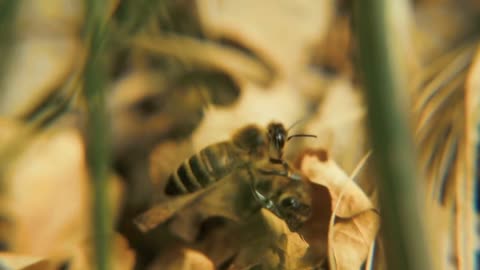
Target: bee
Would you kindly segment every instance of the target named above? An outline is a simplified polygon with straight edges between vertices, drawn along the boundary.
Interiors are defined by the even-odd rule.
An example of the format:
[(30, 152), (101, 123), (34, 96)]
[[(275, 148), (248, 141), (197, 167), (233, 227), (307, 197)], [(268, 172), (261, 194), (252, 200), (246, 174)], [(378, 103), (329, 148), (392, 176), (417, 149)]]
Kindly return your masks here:
[(311, 199), (309, 187), (306, 181), (283, 181), (280, 179), (265, 179), (262, 186), (262, 182), (255, 190), (252, 190), (256, 199), (260, 201), (261, 205), (272, 212), (278, 217), (285, 221), (291, 231), (297, 231), (301, 226), (311, 215)]
[[(256, 170), (265, 175), (276, 175), (285, 176), (293, 180), (300, 180), (299, 176), (291, 173), (292, 171), (287, 163), (283, 158), (283, 149), (286, 142), (295, 137), (316, 137), (315, 135), (303, 134), (297, 134), (288, 136), (288, 130), (281, 123), (273, 122), (267, 126), (266, 130), (256, 125), (251, 124), (244, 127), (235, 132), (231, 140), (218, 143), (208, 146), (186, 160), (178, 167), (176, 171), (169, 176), (165, 189), (165, 194), (172, 196), (195, 192), (212, 184), (222, 179), (235, 170), (240, 169)], [(271, 169), (269, 170), (262, 168), (270, 165), (281, 165), (281, 169)]]
[[(258, 171), (237, 170), (224, 178), (228, 187), (236, 187), (240, 193), (236, 193), (231, 196), (237, 199), (228, 200), (226, 209), (235, 209), (232, 215), (245, 218), (260, 207), (265, 208), (284, 221), (291, 231), (297, 231), (301, 226), (311, 215), (311, 199), (308, 181), (292, 181), (288, 177), (279, 175), (265, 175)], [(151, 208), (133, 220), (137, 226), (141, 231), (146, 232), (171, 219), (177, 213), (181, 210), (197, 203), (204, 198), (213, 196), (214, 189), (206, 188), (197, 193), (191, 193), (184, 196), (177, 196), (165, 201), (157, 203)], [(242, 198), (248, 194), (243, 192), (248, 192), (254, 198), (257, 203), (252, 203)], [(258, 179), (257, 185), (253, 186), (250, 183), (253, 178)], [(228, 184), (228, 180), (233, 180), (233, 178), (240, 181)], [(238, 201), (239, 205), (232, 201)], [(234, 203), (235, 207), (229, 204)]]
[[(250, 177), (250, 186), (254, 197), (264, 208), (268, 209), (280, 218), (284, 220), (292, 230), (296, 230), (310, 215), (310, 202), (309, 193), (303, 190), (305, 185), (300, 174), (296, 174), (283, 158), (283, 152), (286, 142), (295, 137), (316, 137), (315, 135), (299, 134), (288, 136), (288, 132), (296, 123), (287, 129), (280, 123), (272, 122), (264, 129), (256, 125), (248, 125), (235, 132), (231, 140), (222, 142), (208, 146), (182, 163), (174, 173), (169, 176), (165, 189), (165, 194), (172, 196), (195, 192), (215, 183), (235, 171), (241, 169), (246, 169)], [(257, 189), (258, 178), (267, 179), (266, 183), (274, 181), (277, 176), (286, 178), (292, 182), (284, 186), (270, 189), (277, 192), (266, 196)], [(278, 167), (273, 169), (270, 167)]]

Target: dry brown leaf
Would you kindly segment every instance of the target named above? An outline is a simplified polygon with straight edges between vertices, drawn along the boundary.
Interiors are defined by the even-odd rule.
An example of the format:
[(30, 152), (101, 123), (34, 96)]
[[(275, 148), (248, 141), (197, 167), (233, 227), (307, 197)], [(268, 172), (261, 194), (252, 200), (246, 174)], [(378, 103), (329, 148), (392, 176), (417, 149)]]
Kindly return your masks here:
[(2, 148), (8, 144), (12, 144), (10, 143), (17, 137), (18, 133), (23, 126), (19, 121), (17, 121), (13, 120), (13, 119), (0, 117), (0, 147)]
[[(426, 204), (428, 208), (429, 228), (436, 233), (431, 245), (435, 256), (440, 255), (441, 260), (436, 260), (439, 269), (449, 269), (453, 267), (471, 269), (474, 263), (475, 243), (475, 230), (476, 216), (474, 208), (473, 168), (476, 162), (473, 158), (476, 150), (476, 140), (475, 135), (477, 131), (478, 90), (475, 81), (477, 71), (473, 61), (477, 45), (474, 41), (460, 46), (456, 46), (426, 68), (419, 80), (423, 83), (417, 90), (414, 96), (416, 104), (414, 109), (418, 116), (416, 138), (420, 154), (419, 160), (427, 180), (427, 187)], [(453, 262), (452, 257), (457, 258)]]
[[(0, 106), (2, 115), (13, 117), (19, 117), (29, 112), (50, 94), (55, 90), (71, 71), (77, 58), (76, 56), (80, 55), (79, 41), (69, 38), (50, 39), (34, 38), (28, 38), (15, 46), (10, 64), (5, 76), (5, 80), (3, 86), (5, 90), (2, 94)], [(30, 78), (25, 81), (25, 77)]]
[(353, 38), (351, 26), (351, 19), (348, 13), (344, 13), (335, 17), (329, 29), (325, 39), (320, 42), (313, 48), (312, 53), (313, 54), (312, 59), (313, 64), (320, 65), (349, 78), (353, 78), (353, 62), (351, 58), (353, 54), (353, 47), (352, 38)]
[[(214, 185), (192, 194), (177, 197), (158, 204), (139, 217), (136, 221), (142, 231), (148, 231), (166, 221), (170, 231), (203, 252), (218, 266), (235, 256), (234, 266), (239, 269), (258, 263), (269, 266), (265, 269), (296, 269), (290, 266), (302, 264), (307, 245), (298, 234), (290, 232), (285, 222), (266, 210), (258, 211), (261, 207), (251, 194), (249, 174), (245, 171), (237, 171), (226, 177)], [(218, 225), (214, 220), (222, 220)], [(204, 226), (209, 223), (213, 228)], [(211, 229), (205, 231), (205, 227)], [(237, 238), (241, 235), (241, 239)]]
[[(127, 241), (121, 235), (117, 234), (113, 236), (113, 240), (111, 243), (111, 270), (133, 270), (135, 262), (135, 254), (133, 250), (129, 246)], [(92, 248), (91, 244), (87, 241), (85, 241), (82, 246), (80, 246), (74, 250), (68, 269), (73, 270), (95, 269)]]
[(301, 170), (314, 184), (322, 185), (328, 189), (331, 199), (331, 211), (336, 218), (333, 227), (329, 227), (329, 254), (334, 256), (329, 258), (336, 261), (329, 261), (338, 269), (358, 269), (364, 262), (368, 254), (369, 249), (375, 238), (379, 227), (380, 218), (372, 203), (356, 184), (349, 177), (332, 159), (320, 159), (315, 153), (307, 154), (302, 157)]
[(150, 270), (198, 270), (196, 269), (212, 270), (216, 269), (213, 263), (203, 254), (197, 251), (188, 248), (184, 248), (180, 250), (171, 250), (158, 257), (152, 265), (147, 269)]
[(210, 216), (219, 216), (238, 221), (247, 216), (251, 215), (251, 211), (257, 207), (256, 202), (251, 195), (250, 184), (250, 177), (246, 171), (236, 171), (216, 183), (197, 192), (170, 198), (153, 206), (153, 207), (138, 217), (135, 221), (142, 231), (148, 231), (172, 218), (170, 226), (171, 230), (177, 235), (188, 241), (192, 242), (196, 237), (201, 223)]
[(476, 24), (471, 22), (475, 16), (473, 10), (466, 5), (467, 2), (476, 2), (474, 1), (467, 1), (462, 3), (457, 1), (442, 1), (443, 3), (439, 4), (437, 3), (432, 5), (424, 4), (417, 5), (414, 11), (415, 22), (412, 26), (413, 41), (419, 56), (425, 62), (429, 62), (451, 49), (452, 44), (465, 37), (466, 35)]
[(258, 53), (264, 59), (282, 74), (294, 75), (307, 62), (308, 48), (315, 42), (323, 38), (327, 30), (333, 11), (333, 1), (316, 1), (312, 0), (294, 1), (239, 1), (197, 0), (200, 19), (204, 30), (208, 36), (216, 38), (221, 37), (236, 41)]
[(262, 85), (266, 85), (271, 82), (273, 75), (271, 71), (265, 64), (250, 56), (238, 50), (208, 41), (195, 39), (189, 37), (177, 35), (156, 36), (158, 37), (146, 36), (135, 37), (132, 41), (133, 46), (162, 55), (171, 56), (187, 63), (192, 63), (201, 66), (223, 71), (242, 81), (252, 81)]
[(3, 251), (0, 255), (0, 269), (5, 270), (51, 270), (55, 269), (52, 264), (51, 264), (44, 258), (26, 255), (22, 255), (13, 253), (3, 253)]
[(262, 209), (259, 214), (251, 219), (252, 224), (243, 229), (251, 228), (249, 232), (242, 235), (242, 241), (244, 245), (235, 259), (229, 269), (249, 269), (253, 266), (259, 266), (263, 269), (303, 269), (308, 266), (305, 257), (309, 246), (298, 233), (294, 233), (290, 231), (284, 222), (266, 209)]
[(193, 203), (176, 214), (169, 227), (172, 232), (186, 240), (192, 242), (197, 237), (201, 223), (211, 216), (219, 216), (236, 221), (240, 221), (251, 215), (258, 208), (258, 204), (252, 197), (249, 184), (250, 178), (246, 171), (239, 171), (231, 174), (202, 192), (198, 192), (197, 198)]
[(83, 3), (76, 0), (61, 1), (57, 0), (49, 0), (40, 4), (36, 1), (22, 1), (19, 8), (16, 29), (16, 40), (2, 86), (3, 91), (0, 100), (0, 114), (17, 117), (29, 112), (57, 89), (81, 60), (83, 56), (80, 39), (76, 36), (79, 32), (83, 18)]
[(113, 116), (111, 120), (113, 139), (113, 145), (116, 155), (120, 155), (134, 147), (138, 147), (139, 141), (146, 145), (160, 135), (160, 136), (168, 131), (172, 122), (164, 116), (160, 115), (144, 115), (139, 111), (135, 111), (135, 104), (140, 103), (144, 99), (159, 93), (163, 93), (165, 84), (164, 78), (151, 73), (139, 71), (128, 75), (116, 82), (110, 95), (108, 101), (108, 106)]
[(351, 172), (367, 150), (367, 137), (364, 118), (365, 118), (366, 109), (360, 92), (356, 90), (350, 82), (344, 79), (339, 79), (332, 82), (327, 91), (323, 101), (319, 105), (316, 113), (305, 125), (303, 132), (309, 134), (315, 134), (318, 138), (314, 140), (303, 141), (309, 147), (327, 149), (332, 158), (347, 172)]
[(40, 2), (33, 0), (21, 1), (20, 12), (18, 18), (18, 30), (24, 35), (47, 35), (45, 34), (53, 35), (64, 35), (64, 36), (76, 34), (80, 32), (84, 19), (84, 4), (82, 1), (74, 0), (48, 0)]
[(150, 173), (152, 181), (157, 186), (159, 191), (163, 191), (167, 179), (169, 175), (177, 169), (182, 162), (194, 154), (192, 145), (190, 140), (186, 140), (180, 142), (170, 141), (157, 145), (152, 152), (150, 156)]
[(478, 132), (480, 100), (480, 47), (477, 46), (476, 52), (467, 79), (464, 100), (465, 125), (462, 138), (463, 143), (460, 147), (459, 155), (464, 154), (459, 160), (463, 160), (463, 164), (459, 164), (457, 171), (463, 170), (459, 175), (456, 186), (457, 194), (456, 208), (457, 218), (457, 238), (459, 249), (459, 269), (469, 269), (478, 264), (478, 259), (474, 259), (478, 251), (478, 233), (475, 232), (478, 225), (478, 214), (474, 206), (477, 195), (478, 197), (476, 186), (478, 183), (478, 149), (479, 141)]
[(156, 204), (148, 210), (137, 217), (134, 221), (135, 223), (142, 232), (146, 232), (152, 229), (165, 222), (172, 217), (179, 211), (185, 207), (199, 199), (201, 199), (208, 190), (206, 189), (201, 192), (197, 192), (192, 194), (181, 196), (160, 202)]
[[(89, 226), (87, 217), (89, 212), (87, 195), (88, 189), (87, 177), (83, 160), (83, 144), (79, 135), (73, 129), (65, 132), (44, 137), (33, 143), (11, 170), (11, 173), (7, 179), (10, 186), (10, 206), (15, 224), (16, 235), (13, 247), (15, 251), (29, 253), (44, 256), (56, 256), (65, 257), (69, 256), (68, 251), (72, 242), (80, 240), (85, 232), (85, 228)], [(60, 204), (64, 210), (57, 210)], [(42, 224), (41, 228), (37, 224)]]
[[(91, 217), (91, 196), (89, 179), (86, 170), (84, 146), (81, 136), (77, 130), (70, 128), (65, 129), (51, 130), (35, 138), (14, 164), (8, 168), (5, 180), (9, 192), (6, 201), (6, 206), (14, 225), (11, 246), (13, 252), (24, 253), (43, 257), (56, 264), (70, 259), (77, 249), (90, 239)], [(119, 200), (122, 193), (122, 187), (118, 179), (112, 178), (110, 184), (110, 202), (114, 213), (118, 212)]]
[(327, 187), (330, 192), (332, 199), (332, 210), (334, 210), (340, 195), (343, 193), (342, 203), (337, 207), (336, 212), (337, 216), (343, 218), (349, 218), (369, 210), (373, 210), (374, 209), (373, 205), (363, 192), (339, 166), (331, 159), (322, 162), (317, 156), (307, 154), (303, 158), (301, 168), (303, 173), (314, 183)]
[(272, 85), (272, 89), (266, 90), (261, 89), (253, 85), (246, 85), (242, 90), (239, 100), (234, 104), (227, 108), (218, 108), (210, 107), (205, 111), (205, 115), (203, 120), (192, 135), (192, 139), (194, 150), (198, 151), (211, 144), (230, 139), (231, 135), (238, 129), (244, 126), (252, 123), (265, 126), (273, 120), (278, 121), (288, 126), (300, 119), (304, 118), (307, 112), (306, 107), (307, 100), (298, 94), (296, 90), (290, 85), (285, 82), (279, 82), (278, 84)]

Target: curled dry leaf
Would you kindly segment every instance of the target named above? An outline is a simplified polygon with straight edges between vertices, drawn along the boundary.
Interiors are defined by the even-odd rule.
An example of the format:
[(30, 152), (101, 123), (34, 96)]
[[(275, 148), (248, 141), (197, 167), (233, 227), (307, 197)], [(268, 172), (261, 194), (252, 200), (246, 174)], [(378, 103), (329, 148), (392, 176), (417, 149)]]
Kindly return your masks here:
[[(129, 270), (134, 269), (135, 258), (135, 254), (133, 250), (129, 246), (127, 241), (120, 234), (115, 234), (111, 243), (111, 248), (112, 264), (110, 269), (115, 270)], [(77, 247), (74, 251), (71, 261), (69, 263), (69, 270), (74, 270), (95, 269), (92, 246), (88, 241), (85, 241), (82, 246)]]
[(83, 4), (75, 0), (67, 0), (63, 5), (57, 0), (50, 0), (38, 5), (36, 1), (23, 1), (19, 8), (18, 18), (16, 26), (16, 34), (18, 38), (15, 43), (2, 86), (3, 91), (0, 100), (0, 114), (17, 117), (30, 112), (58, 88), (75, 67), (76, 63), (83, 57), (80, 41), (75, 35), (79, 29), (83, 16)]
[(301, 171), (316, 185), (322, 185), (328, 189), (331, 200), (331, 207), (332, 214), (336, 217), (335, 221), (329, 229), (329, 240), (328, 246), (330, 257), (330, 264), (337, 267), (333, 269), (359, 269), (367, 257), (369, 249), (375, 238), (379, 227), (380, 218), (377, 212), (368, 198), (363, 192), (332, 159), (325, 159), (324, 152), (321, 158), (314, 152), (304, 154), (301, 163)]
[(207, 270), (214, 270), (215, 268), (214, 264), (203, 254), (197, 251), (188, 248), (184, 248), (179, 250), (173, 250), (166, 252), (161, 256), (157, 258), (153, 264), (147, 270), (194, 270), (198, 269)]
[(353, 54), (352, 29), (351, 19), (347, 12), (346, 14), (337, 15), (332, 22), (331, 27), (329, 27), (326, 37), (313, 48), (312, 53), (313, 53), (312, 60), (314, 65), (322, 66), (339, 73), (349, 78), (353, 78), (353, 62), (351, 58)]
[(452, 48), (448, 53), (436, 58), (428, 67), (427, 71), (419, 76), (420, 83), (413, 96), (414, 108), (417, 118), (416, 142), (419, 154), (419, 163), (425, 175), (427, 191), (425, 199), (428, 210), (426, 215), (428, 228), (436, 234), (429, 239), (435, 257), (441, 254), (437, 269), (447, 269), (455, 265), (466, 269), (473, 268), (476, 246), (475, 242), (476, 211), (473, 206), (475, 200), (474, 175), (476, 160), (474, 159), (477, 142), (476, 136), (478, 123), (477, 115), (478, 105), (478, 55), (478, 42), (469, 42)]
[[(455, 1), (438, 1), (442, 4), (435, 3), (431, 4), (421, 4), (416, 7), (414, 11), (414, 17), (415, 24), (411, 24), (411, 30), (415, 44), (415, 50), (421, 59), (426, 63), (433, 61), (438, 57), (443, 55), (451, 49), (453, 44), (464, 38), (475, 26), (472, 20), (475, 20), (476, 16), (472, 8), (468, 4)], [(467, 1), (472, 3), (477, 1)]]
[(260, 267), (260, 269), (303, 269), (308, 266), (305, 257), (309, 246), (298, 233), (291, 232), (284, 221), (283, 221), (266, 209), (262, 209), (258, 215), (252, 216), (243, 229), (247, 231), (242, 236), (243, 247), (237, 255), (230, 268), (231, 270), (242, 269), (249, 269), (254, 266)]
[(185, 140), (180, 142), (170, 141), (157, 145), (152, 152), (150, 156), (150, 175), (154, 185), (158, 187), (156, 190), (163, 191), (167, 179), (170, 174), (176, 170), (183, 161), (190, 157), (194, 153), (191, 141), (189, 140)]
[(172, 233), (189, 243), (209, 257), (216, 266), (220, 265), (233, 258), (234, 269), (243, 269), (248, 266), (259, 264), (267, 267), (263, 269), (297, 269), (292, 265), (300, 265), (303, 261), (303, 257), (308, 245), (302, 240), (298, 234), (290, 232), (285, 222), (266, 210), (259, 211), (260, 205), (252, 196), (249, 174), (245, 171), (237, 171), (213, 185), (195, 193), (181, 196), (159, 203), (135, 220), (140, 229), (146, 232), (165, 222)]
[(243, 81), (252, 81), (264, 85), (268, 84), (272, 80), (273, 76), (272, 72), (265, 64), (250, 56), (238, 50), (224, 46), (205, 40), (199, 40), (184, 36), (174, 35), (156, 36), (155, 37), (147, 36), (140, 36), (132, 40), (133, 46), (162, 55), (171, 56), (188, 63), (192, 63), (201, 66), (223, 71)]
[[(110, 101), (109, 106), (112, 111), (112, 123), (114, 134), (114, 148), (116, 156), (122, 156), (140, 153), (143, 158), (158, 142), (170, 139), (178, 140), (190, 136), (202, 120), (204, 115), (203, 111), (209, 97), (218, 102), (234, 102), (237, 93), (232, 96), (228, 96), (227, 86), (233, 87), (233, 81), (224, 73), (204, 72), (178, 71), (179, 74), (163, 74), (152, 72), (138, 71), (130, 74), (116, 83)], [(208, 83), (223, 78), (223, 85), (217, 83), (215, 90), (208, 90)], [(226, 95), (217, 94), (223, 90)], [(210, 83), (211, 87), (215, 83)]]
[(318, 138), (314, 140), (309, 140), (304, 142), (310, 147), (327, 149), (332, 158), (343, 168), (349, 173), (353, 170), (366, 151), (366, 145), (367, 137), (364, 118), (366, 111), (361, 93), (354, 88), (351, 82), (344, 79), (339, 79), (332, 82), (323, 100), (319, 105), (316, 113), (306, 124), (303, 132), (309, 134), (315, 134)]
[(203, 120), (192, 136), (193, 147), (196, 152), (207, 146), (214, 143), (225, 140), (229, 140), (231, 135), (238, 129), (244, 126), (252, 123), (265, 126), (272, 120), (278, 121), (288, 126), (305, 116), (307, 112), (306, 109), (307, 100), (300, 96), (287, 82), (279, 82), (267, 90), (259, 88), (251, 84), (246, 85), (242, 90), (239, 100), (228, 108), (210, 107), (205, 111), (205, 116)]
[(161, 76), (145, 72), (134, 72), (116, 82), (110, 95), (108, 101), (108, 107), (114, 116), (111, 120), (113, 133), (113, 147), (117, 155), (121, 155), (133, 147), (138, 147), (140, 141), (142, 146), (146, 144), (151, 147), (151, 141), (160, 135), (167, 133), (171, 126), (171, 122), (163, 116), (158, 114), (154, 111), (148, 110), (149, 114), (143, 113), (137, 104), (141, 104), (143, 100), (150, 98), (153, 105), (154, 103), (154, 96), (164, 92), (162, 90), (165, 84)]
[(51, 270), (55, 269), (48, 261), (40, 257), (30, 256), (26, 255), (22, 255), (11, 253), (0, 253), (0, 269), (5, 270)]
[[(7, 72), (3, 86), (5, 90), (2, 94), (0, 106), (0, 113), (9, 116), (18, 117), (28, 113), (52, 93), (67, 77), (73, 67), (80, 50), (77, 40), (73, 40), (68, 38), (55, 40), (36, 38), (29, 38), (17, 45), (14, 50), (9, 68)], [(25, 80), (26, 76), (30, 80)]]
[[(35, 137), (31, 143), (13, 164), (8, 167), (5, 176), (5, 183), (9, 192), (5, 204), (13, 224), (13, 232), (10, 247), (13, 252), (28, 254), (42, 257), (57, 265), (71, 259), (74, 254), (78, 254), (77, 250), (86, 246), (85, 242), (91, 245), (91, 214), (91, 196), (89, 178), (86, 168), (84, 147), (81, 135), (78, 131), (72, 128), (51, 130)], [(111, 177), (109, 186), (111, 211), (114, 213), (118, 212), (119, 202), (122, 192), (122, 187), (118, 179)]]
[(190, 204), (194, 203), (196, 200), (201, 198), (207, 191), (207, 188), (201, 192), (198, 192), (191, 194), (170, 199), (156, 204), (151, 208), (137, 217), (134, 221), (135, 223), (142, 232), (147, 232), (170, 219), (179, 211)]
[(333, 10), (333, 1), (316, 1), (312, 0), (302, 1), (277, 1), (273, 0), (265, 1), (240, 1), (198, 0), (197, 4), (200, 18), (203, 28), (207, 35), (214, 38), (227, 38), (250, 48), (257, 53), (277, 70), (281, 73), (293, 74), (297, 69), (305, 64), (307, 57), (307, 48), (325, 35)]
[(214, 216), (227, 218), (227, 219), (239, 221), (252, 214), (253, 211), (259, 207), (257, 203), (252, 197), (249, 182), (250, 178), (246, 171), (237, 171), (214, 184), (195, 193), (180, 196), (158, 204), (144, 214), (139, 217), (136, 221), (142, 230), (146, 231), (166, 221), (171, 218), (169, 227), (172, 232), (187, 241), (192, 242), (196, 239), (202, 222), (208, 218)]
[(23, 35), (46, 35), (44, 34), (53, 35), (71, 36), (80, 32), (84, 19), (84, 4), (82, 1), (74, 0), (46, 0), (41, 3), (37, 1), (28, 0), (21, 2), (20, 12), (17, 19), (18, 23), (18, 31)]

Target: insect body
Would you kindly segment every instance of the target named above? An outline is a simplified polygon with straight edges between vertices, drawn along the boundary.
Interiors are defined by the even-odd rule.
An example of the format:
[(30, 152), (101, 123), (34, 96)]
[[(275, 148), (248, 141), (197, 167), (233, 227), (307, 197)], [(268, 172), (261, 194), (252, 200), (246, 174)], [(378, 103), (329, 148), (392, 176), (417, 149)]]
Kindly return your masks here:
[[(283, 149), (286, 142), (292, 137), (305, 136), (315, 136), (300, 134), (288, 137), (288, 133), (282, 124), (273, 122), (268, 125), (267, 130), (255, 125), (248, 125), (242, 128), (235, 133), (230, 141), (222, 142), (208, 146), (182, 163), (172, 175), (168, 178), (165, 190), (166, 195), (178, 195), (197, 191), (220, 180), (237, 169), (242, 169), (257, 170), (263, 174), (282, 175), (298, 180), (290, 174), (289, 166), (283, 159)], [(271, 170), (262, 169), (262, 164), (273, 165), (282, 164), (282, 170), (275, 169)]]
[[(299, 229), (304, 222), (311, 216), (311, 197), (308, 183), (305, 181), (285, 181), (285, 177), (279, 176), (268, 176), (271, 177), (275, 177), (275, 179), (264, 179), (264, 182), (260, 184), (259, 188), (261, 192), (257, 189), (253, 191), (257, 200), (260, 200), (263, 207), (268, 209), (286, 222), (291, 231), (295, 231)], [(262, 187), (262, 184), (267, 184), (268, 187)]]
[(235, 134), (232, 140), (211, 145), (205, 148), (182, 163), (175, 172), (168, 178), (165, 193), (168, 195), (177, 195), (194, 192), (216, 182), (238, 168), (245, 168), (253, 162), (265, 159), (266, 145), (266, 138), (261, 129), (254, 125), (250, 125), (245, 127)]
[[(186, 208), (191, 207), (205, 199), (209, 200), (219, 198), (219, 194), (225, 192), (234, 192), (228, 199), (218, 205), (214, 206), (214, 213), (224, 213), (223, 210), (233, 211), (229, 217), (235, 216), (241, 219), (249, 216), (260, 207), (265, 208), (286, 222), (291, 231), (297, 231), (306, 220), (310, 217), (311, 211), (311, 199), (310, 186), (307, 181), (292, 181), (287, 177), (279, 175), (265, 175), (258, 171), (252, 172), (258, 180), (257, 184), (254, 188), (249, 182), (252, 177), (247, 170), (237, 170), (226, 176), (222, 187), (227, 189), (211, 189), (205, 193), (190, 194), (186, 196), (178, 196), (162, 202), (159, 202), (147, 211), (137, 217), (134, 221), (142, 232), (146, 232), (171, 219), (179, 211)], [(244, 192), (236, 193), (236, 190), (246, 191), (249, 187), (246, 184), (250, 186), (253, 196), (258, 204), (253, 203), (247, 199), (252, 197), (246, 197)], [(203, 208), (198, 208), (198, 211), (203, 211)], [(206, 196), (201, 196), (204, 194), (210, 194)], [(240, 180), (238, 181), (228, 181), (230, 180)], [(207, 215), (212, 214), (209, 211)]]

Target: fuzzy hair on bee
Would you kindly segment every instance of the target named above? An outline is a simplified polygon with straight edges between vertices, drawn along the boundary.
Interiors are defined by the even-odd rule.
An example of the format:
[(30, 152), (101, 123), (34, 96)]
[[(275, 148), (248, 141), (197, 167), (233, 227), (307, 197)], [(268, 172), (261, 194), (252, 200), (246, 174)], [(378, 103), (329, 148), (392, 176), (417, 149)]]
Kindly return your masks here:
[(259, 178), (260, 179), (259, 183), (254, 191), (256, 194), (257, 200), (264, 200), (262, 204), (264, 208), (268, 209), (278, 217), (284, 220), (291, 231), (297, 231), (310, 218), (312, 210), (311, 207), (312, 202), (310, 186), (305, 178), (299, 181), (293, 181), (284, 176), (273, 175), (265, 176), (260, 175)]
[(239, 168), (246, 168), (253, 163), (265, 159), (266, 151), (267, 139), (263, 130), (255, 125), (248, 125), (234, 134), (232, 140), (222, 142), (211, 145), (203, 149), (183, 162), (177, 169), (168, 179), (165, 189), (166, 194), (172, 196), (194, 192), (210, 185), (222, 179), (227, 175)]
[[(165, 188), (165, 195), (174, 196), (194, 192), (206, 187), (224, 178), (225, 176), (238, 169), (244, 169), (257, 170), (264, 174), (271, 175), (283, 175), (292, 178), (292, 180), (299, 180), (291, 174), (290, 166), (283, 158), (283, 149), (287, 141), (294, 137), (316, 137), (313, 135), (303, 134), (299, 134), (288, 136), (288, 131), (281, 123), (273, 122), (265, 128), (252, 124), (245, 126), (234, 133), (231, 140), (220, 142), (206, 147), (186, 160), (178, 167), (176, 171), (169, 176)], [(280, 164), (283, 168), (270, 170), (262, 169), (263, 164)]]
[[(266, 128), (251, 124), (237, 130), (229, 140), (210, 145), (183, 161), (177, 169), (168, 177), (164, 191), (167, 196), (176, 196), (196, 192), (224, 179), (229, 175), (238, 170), (248, 170), (249, 180), (253, 197), (264, 208), (268, 209), (287, 223), (291, 230), (297, 230), (310, 215), (310, 200), (309, 193), (304, 190), (305, 186), (299, 173), (295, 172), (283, 158), (283, 150), (287, 142), (293, 137), (317, 137), (309, 134), (297, 134), (288, 136), (288, 132), (291, 128), (286, 129), (281, 123), (271, 122)], [(277, 185), (271, 185), (275, 188), (268, 191), (266, 196), (256, 188), (259, 181), (267, 178), (267, 182), (277, 182), (277, 178), (287, 179), (289, 183), (281, 187)]]

